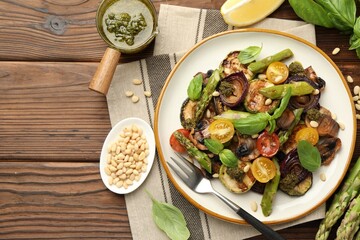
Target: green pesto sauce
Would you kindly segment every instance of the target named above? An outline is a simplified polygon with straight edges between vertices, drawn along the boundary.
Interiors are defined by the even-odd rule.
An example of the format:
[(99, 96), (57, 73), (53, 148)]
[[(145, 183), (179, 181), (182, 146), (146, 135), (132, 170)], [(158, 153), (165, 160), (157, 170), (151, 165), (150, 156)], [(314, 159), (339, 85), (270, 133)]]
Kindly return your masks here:
[(150, 11), (145, 4), (140, 1), (128, 0), (119, 0), (110, 6), (106, 11), (103, 18), (103, 28), (106, 36), (116, 47), (123, 48), (136, 47), (140, 45), (150, 38), (153, 28), (153, 18)]

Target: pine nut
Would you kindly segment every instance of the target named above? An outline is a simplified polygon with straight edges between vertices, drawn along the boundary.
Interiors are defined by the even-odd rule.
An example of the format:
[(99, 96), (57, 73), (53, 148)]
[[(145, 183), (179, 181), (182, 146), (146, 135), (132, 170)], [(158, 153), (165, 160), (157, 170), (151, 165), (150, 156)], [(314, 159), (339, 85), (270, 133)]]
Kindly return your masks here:
[(133, 103), (137, 103), (139, 101), (139, 97), (135, 95), (131, 97), (131, 100)]
[(335, 55), (339, 53), (340, 52), (340, 48), (338, 47), (334, 48), (334, 50), (332, 51), (332, 55)]
[(135, 94), (131, 91), (125, 91), (125, 95), (126, 97), (130, 97), (134, 95)]
[(321, 92), (320, 91), (319, 89), (315, 89), (312, 93), (313, 95), (317, 95)]
[(132, 82), (134, 85), (138, 85), (142, 84), (142, 80), (138, 79), (133, 79)]
[(359, 110), (360, 112), (360, 104), (355, 104), (356, 111), (357, 110)]
[(353, 90), (354, 95), (359, 95), (360, 90), (360, 86), (356, 85)]
[(258, 77), (259, 80), (263, 80), (267, 78), (266, 74), (259, 74)]
[(314, 128), (317, 128), (319, 126), (318, 122), (314, 121), (310, 121), (310, 126)]
[(360, 120), (360, 114), (356, 114), (356, 119), (359, 120)]
[(144, 91), (144, 95), (147, 97), (151, 97), (152, 95), (153, 94), (149, 91)]
[(339, 126), (341, 130), (345, 130), (345, 127), (344, 123), (340, 122), (338, 122)]
[(347, 78), (346, 78), (349, 83), (353, 83), (353, 78), (349, 75), (348, 74)]
[(220, 94), (218, 91), (214, 91), (212, 94), (212, 96), (216, 97), (221, 95)]
[(272, 99), (268, 98), (266, 99), (264, 104), (268, 106), (269, 105), (272, 103)]
[(320, 173), (320, 180), (324, 182), (326, 181), (326, 174), (324, 173)]
[(109, 168), (107, 167), (104, 168), (106, 174), (109, 176), (111, 176), (111, 172)]
[(255, 201), (251, 201), (250, 205), (251, 204), (250, 206), (252, 211), (255, 212), (257, 211), (258, 207), (257, 203)]

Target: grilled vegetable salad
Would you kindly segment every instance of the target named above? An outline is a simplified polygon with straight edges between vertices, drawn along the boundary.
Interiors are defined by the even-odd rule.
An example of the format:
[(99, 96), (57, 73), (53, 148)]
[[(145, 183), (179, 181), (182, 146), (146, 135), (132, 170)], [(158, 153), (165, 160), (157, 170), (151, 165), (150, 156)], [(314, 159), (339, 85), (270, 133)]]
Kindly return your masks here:
[(319, 101), (326, 84), (324, 80), (316, 74), (315, 70), (310, 66), (304, 68), (300, 62), (294, 61), (288, 65), (283, 62), (294, 55), (289, 48), (261, 60), (255, 61), (262, 48), (252, 46), (241, 51), (234, 51), (229, 53), (216, 69), (197, 73), (190, 82), (187, 90), (188, 96), (184, 101), (180, 110), (180, 119), (182, 128), (175, 131), (170, 138), (170, 145), (175, 151), (187, 154), (198, 162), (209, 177), (217, 177), (228, 190), (235, 193), (243, 193), (251, 190), (263, 194), (261, 205), (264, 216), (270, 215), (272, 209), (271, 205), (277, 191), (281, 191), (292, 196), (302, 196), (311, 188), (313, 180), (313, 173), (322, 165), (329, 165), (342, 145), (338, 137), (339, 125), (333, 118), (329, 110), (320, 105)]

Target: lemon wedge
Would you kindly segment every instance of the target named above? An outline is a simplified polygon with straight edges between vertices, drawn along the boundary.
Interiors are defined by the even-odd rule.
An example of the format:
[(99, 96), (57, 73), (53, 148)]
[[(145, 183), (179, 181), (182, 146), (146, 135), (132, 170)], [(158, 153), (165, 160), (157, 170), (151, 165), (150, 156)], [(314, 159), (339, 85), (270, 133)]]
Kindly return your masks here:
[(239, 27), (247, 26), (257, 22), (263, 19), (277, 9), (285, 0), (227, 0), (222, 6), (220, 10), (225, 22), (230, 25), (234, 26)]

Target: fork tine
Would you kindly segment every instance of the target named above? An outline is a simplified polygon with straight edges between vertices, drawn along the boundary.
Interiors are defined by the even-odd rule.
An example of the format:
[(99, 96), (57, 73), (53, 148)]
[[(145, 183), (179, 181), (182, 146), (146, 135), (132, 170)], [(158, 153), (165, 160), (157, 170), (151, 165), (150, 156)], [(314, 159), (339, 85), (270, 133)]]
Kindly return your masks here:
[(179, 158), (183, 160), (183, 162), (192, 170), (194, 170), (199, 169), (197, 167), (183, 156), (180, 154), (176, 152), (175, 153)]
[(189, 179), (184, 173), (179, 171), (173, 164), (167, 161), (167, 163), (174, 172), (181, 178), (184, 183), (187, 183), (188, 179)]
[(184, 173), (189, 177), (190, 177), (190, 176), (193, 172), (191, 168), (190, 169), (188, 168), (189, 166), (188, 167), (184, 166), (183, 162), (185, 161), (185, 166), (186, 164), (187, 166), (186, 162), (188, 162), (187, 160), (181, 161), (179, 161), (179, 160), (172, 157), (170, 157), (179, 168), (181, 168)]

